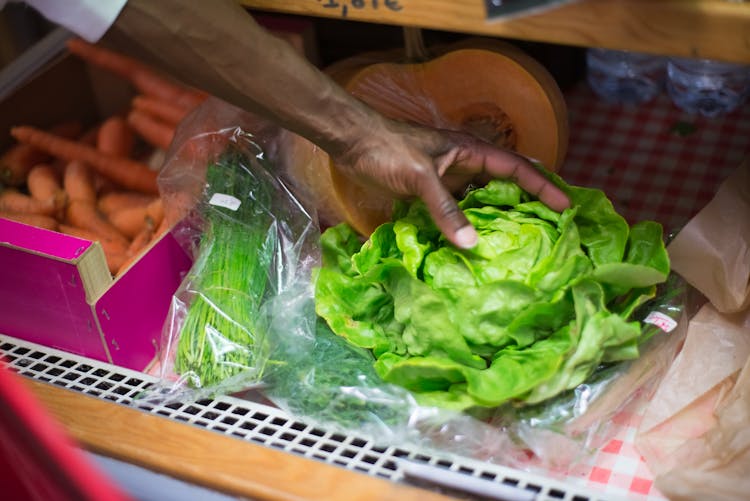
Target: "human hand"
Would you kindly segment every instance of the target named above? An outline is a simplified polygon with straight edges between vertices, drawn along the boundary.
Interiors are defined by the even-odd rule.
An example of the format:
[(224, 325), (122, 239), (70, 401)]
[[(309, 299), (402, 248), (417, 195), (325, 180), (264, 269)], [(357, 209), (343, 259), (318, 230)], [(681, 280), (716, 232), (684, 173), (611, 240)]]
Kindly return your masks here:
[(371, 129), (372, 133), (358, 137), (348, 149), (332, 156), (338, 168), (354, 179), (386, 191), (398, 198), (416, 196), (423, 200), (440, 230), (455, 245), (461, 248), (471, 248), (477, 243), (477, 233), (458, 206), (450, 192), (462, 188), (475, 179), (503, 178), (511, 180), (554, 210), (561, 211), (569, 206), (569, 200), (563, 192), (543, 176), (525, 157), (497, 147), (465, 133), (415, 126), (385, 119)]
[[(311, 141), (327, 152), (340, 170), (366, 186), (382, 188), (391, 197), (419, 197), (423, 199), (437, 225), (449, 240), (459, 247), (472, 247), (477, 239), (476, 232), (460, 210), (451, 192), (464, 187), (472, 180), (484, 181), (492, 177), (511, 179), (555, 210), (561, 210), (568, 206), (569, 200), (522, 156), (497, 148), (470, 135), (416, 126), (387, 119), (351, 95), (302, 57), (287, 43), (264, 30), (235, 2), (194, 2), (179, 0), (152, 2), (130, 0), (118, 18), (114, 30), (152, 56), (148, 59), (194, 86), (205, 90), (240, 108), (254, 112)], [(167, 42), (175, 48), (168, 54), (185, 54), (181, 60), (165, 59), (163, 51), (155, 50)], [(165, 13), (180, 9), (181, 23), (171, 23)], [(223, 62), (219, 71), (207, 71), (217, 59)], [(216, 36), (214, 26), (222, 26), (221, 37)], [(250, 66), (257, 71), (245, 71)]]

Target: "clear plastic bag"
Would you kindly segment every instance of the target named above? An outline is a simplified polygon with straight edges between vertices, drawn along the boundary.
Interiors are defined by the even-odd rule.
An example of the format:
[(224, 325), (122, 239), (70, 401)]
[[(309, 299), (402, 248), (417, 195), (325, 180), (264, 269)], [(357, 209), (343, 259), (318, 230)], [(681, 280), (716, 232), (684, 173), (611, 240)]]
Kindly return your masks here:
[[(611, 438), (612, 417), (629, 406), (645, 402), (652, 395), (677, 354), (684, 337), (684, 318), (685, 285), (678, 276), (672, 275), (656, 299), (640, 308), (641, 318), (652, 315), (674, 322), (669, 333), (653, 323), (643, 323), (643, 336), (650, 339), (641, 347), (641, 355), (637, 360), (601, 367), (583, 384), (550, 400), (534, 406), (516, 407), (511, 404), (488, 410), (463, 412), (420, 405), (406, 388), (381, 381), (373, 367), (374, 358), (370, 352), (353, 346), (332, 332), (323, 320), (317, 319), (315, 338), (298, 339), (286, 338), (277, 347), (275, 359), (283, 361), (268, 372), (264, 393), (272, 402), (292, 415), (326, 428), (365, 437), (381, 445), (411, 444), (423, 450), (444, 454), (453, 454), (528, 470), (563, 470), (587, 458)], [(278, 326), (277, 332), (290, 332), (294, 325)], [(277, 304), (281, 311), (289, 311), (288, 305)], [(286, 316), (284, 321), (293, 324), (296, 320)], [(306, 308), (313, 309), (312, 298)]]
[[(173, 232), (179, 241), (193, 257), (194, 264), (174, 296), (163, 334), (160, 364), (161, 388), (174, 398), (178, 395), (190, 399), (242, 390), (262, 382), (270, 356), (268, 303), (296, 287), (298, 283), (309, 284), (310, 269), (317, 261), (315, 244), (318, 234), (316, 216), (304, 208), (279, 175), (268, 155), (273, 151), (278, 129), (217, 101), (205, 105), (181, 127), (182, 143), (174, 145), (160, 177), (160, 184), (169, 215), (176, 220)], [(252, 127), (252, 133), (241, 125), (229, 126), (216, 130), (203, 130), (220, 123), (237, 123)]]
[(646, 408), (635, 438), (635, 444), (655, 478), (655, 486), (670, 499), (715, 499), (734, 500), (747, 499), (750, 488), (750, 436), (747, 432), (750, 418), (750, 265), (747, 258), (750, 245), (750, 160), (746, 160), (725, 180), (712, 200), (686, 225), (669, 245), (673, 268), (701, 294), (696, 315), (690, 316), (684, 346)]
[[(382, 446), (410, 444), (436, 454), (454, 454), (524, 469), (562, 467), (584, 458), (606, 440), (609, 419), (634, 400), (650, 396), (675, 355), (680, 329), (666, 335), (656, 324), (644, 322), (644, 338), (650, 338), (636, 361), (601, 367), (586, 383), (538, 406), (517, 408), (512, 405), (462, 412), (419, 404), (409, 390), (383, 381), (373, 368), (374, 356), (336, 335), (316, 314), (312, 271), (321, 265), (320, 231), (314, 206), (290, 189), (287, 149), (290, 134), (219, 102), (209, 102), (182, 126), (160, 179), (169, 214), (176, 218), (174, 232), (195, 258), (195, 265), (176, 294), (165, 326), (160, 370), (161, 382), (143, 396), (145, 402), (201, 399), (221, 394), (251, 395), (243, 391), (256, 387), (264, 398), (296, 418), (322, 427), (371, 439)], [(217, 219), (237, 226), (246, 237), (252, 234), (259, 254), (244, 253), (265, 271), (262, 288), (229, 287), (225, 278), (206, 285), (211, 253), (217, 251), (212, 222)], [(683, 283), (673, 275), (651, 302), (639, 308), (643, 319), (653, 311), (679, 326), (683, 308)], [(195, 301), (208, 302), (213, 313), (240, 331), (239, 337), (212, 326), (184, 329)], [(211, 355), (192, 356), (195, 366), (183, 364), (180, 342), (186, 336)], [(248, 204), (254, 207), (250, 221), (235, 217), (238, 212), (211, 201), (216, 194), (232, 195), (221, 203), (227, 205)], [(254, 187), (242, 195), (228, 190), (227, 181), (233, 168)], [(239, 314), (224, 304), (223, 293), (244, 304)], [(237, 236), (219, 237), (232, 246), (218, 253), (224, 255), (239, 248)], [(222, 369), (206, 377), (203, 365)], [(211, 169), (218, 169), (220, 175), (211, 177)]]

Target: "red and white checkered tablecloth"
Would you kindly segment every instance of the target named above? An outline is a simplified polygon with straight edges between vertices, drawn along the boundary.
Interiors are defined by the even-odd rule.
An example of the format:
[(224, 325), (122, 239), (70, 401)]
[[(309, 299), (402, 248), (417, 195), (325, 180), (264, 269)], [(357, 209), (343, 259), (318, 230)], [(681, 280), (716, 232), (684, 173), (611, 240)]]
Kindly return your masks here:
[(711, 200), (723, 180), (750, 155), (750, 101), (726, 116), (711, 119), (687, 114), (674, 106), (667, 95), (663, 94), (653, 101), (642, 105), (628, 106), (606, 103), (596, 97), (584, 81), (566, 92), (570, 121), (570, 139), (567, 157), (559, 173), (569, 184), (601, 188), (614, 203), (616, 209), (631, 223), (648, 219), (663, 223), (666, 234), (677, 231)]
[(645, 461), (635, 446), (637, 433), (649, 401), (640, 391), (610, 419), (606, 422), (594, 425), (597, 429), (592, 439), (597, 442), (606, 438), (604, 445), (590, 452), (586, 452), (572, 463), (548, 466), (532, 454), (521, 468), (557, 481), (583, 488), (595, 499), (618, 501), (667, 501), (666, 497), (660, 493), (654, 484), (654, 477)]
[[(625, 106), (603, 102), (594, 95), (584, 81), (565, 94), (569, 110), (571, 132), (568, 156), (559, 173), (570, 184), (600, 188), (608, 195), (617, 210), (631, 223), (648, 219), (663, 223), (666, 233), (676, 232), (710, 201), (723, 181), (750, 155), (750, 102), (728, 115), (714, 119), (692, 116), (676, 108), (664, 93), (654, 101), (638, 106)], [(633, 444), (647, 402), (637, 399), (614, 417), (610, 431), (611, 439), (585, 462), (574, 465), (566, 472), (548, 472), (548, 476), (601, 493), (603, 499), (613, 498), (640, 501), (662, 501), (666, 499), (654, 486), (653, 475)]]
[(556, 481), (582, 488), (591, 495), (592, 499), (612, 501), (667, 501), (666, 497), (658, 491), (654, 484), (654, 477), (635, 445), (637, 433), (648, 402), (643, 394), (635, 394), (629, 402), (616, 412), (612, 418), (600, 424), (595, 424), (594, 437), (589, 437), (597, 442), (606, 436), (604, 445), (590, 452), (581, 451), (583, 455), (569, 464), (563, 464), (559, 461), (562, 457), (553, 459), (560, 464), (549, 465), (529, 452), (528, 462), (520, 464), (520, 468)]
[(624, 409), (614, 416), (611, 425), (611, 437), (604, 447), (600, 449), (587, 461), (575, 465), (564, 474), (552, 474), (569, 483), (585, 487), (589, 491), (601, 493), (603, 499), (624, 499), (636, 501), (663, 501), (667, 499), (654, 487), (654, 477), (640, 454), (634, 445), (637, 431), (641, 421), (646, 402), (641, 400)]

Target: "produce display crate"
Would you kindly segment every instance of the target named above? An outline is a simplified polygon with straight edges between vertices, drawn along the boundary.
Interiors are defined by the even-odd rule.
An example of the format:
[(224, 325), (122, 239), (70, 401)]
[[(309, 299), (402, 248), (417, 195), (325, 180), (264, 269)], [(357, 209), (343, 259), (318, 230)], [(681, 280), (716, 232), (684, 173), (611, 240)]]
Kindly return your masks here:
[(6, 220), (0, 218), (0, 283), (4, 284), (0, 291), (0, 331), (12, 336), (136, 370), (144, 370), (155, 360), (163, 326), (173, 295), (190, 266), (191, 260), (168, 232), (137, 260), (129, 270), (114, 280), (110, 274), (101, 247), (98, 243)]
[[(113, 279), (98, 243), (0, 218), (0, 331), (9, 335), (136, 370), (144, 370), (154, 361), (164, 322), (174, 293), (191, 264), (191, 260), (169, 232), (150, 245), (126, 272)], [(132, 97), (132, 90), (117, 78), (87, 66), (75, 58), (62, 54), (0, 102), (0, 149), (6, 148), (12, 141), (9, 131), (13, 125), (32, 125), (46, 127), (74, 119), (85, 125), (94, 124), (122, 108)]]

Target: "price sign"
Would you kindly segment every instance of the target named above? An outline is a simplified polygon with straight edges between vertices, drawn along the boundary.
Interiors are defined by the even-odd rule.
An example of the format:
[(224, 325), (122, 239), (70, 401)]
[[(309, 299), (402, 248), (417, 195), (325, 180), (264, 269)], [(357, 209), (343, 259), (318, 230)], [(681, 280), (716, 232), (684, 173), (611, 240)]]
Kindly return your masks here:
[(569, 3), (573, 0), (485, 0), (486, 10), (488, 19), (498, 19), (525, 14), (531, 14), (547, 8), (551, 8), (565, 3)]
[(220, 193), (214, 193), (209, 201), (209, 204), (212, 205), (225, 208), (234, 211), (238, 210), (241, 205), (241, 201), (232, 195)]
[(360, 11), (369, 10), (373, 11), (382, 10), (388, 10), (396, 12), (402, 10), (403, 6), (401, 0), (316, 0), (323, 8), (338, 11), (341, 17), (347, 17), (350, 12), (359, 10)]
[(660, 328), (665, 332), (671, 332), (677, 325), (677, 321), (676, 321), (667, 315), (656, 311), (651, 311), (644, 320), (645, 323), (649, 323), (654, 325)]

